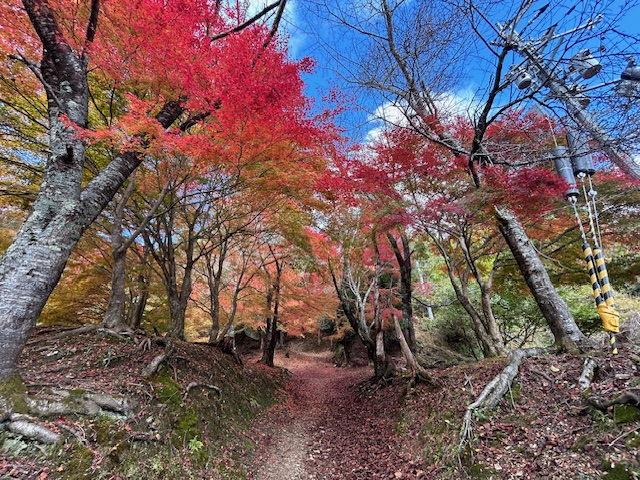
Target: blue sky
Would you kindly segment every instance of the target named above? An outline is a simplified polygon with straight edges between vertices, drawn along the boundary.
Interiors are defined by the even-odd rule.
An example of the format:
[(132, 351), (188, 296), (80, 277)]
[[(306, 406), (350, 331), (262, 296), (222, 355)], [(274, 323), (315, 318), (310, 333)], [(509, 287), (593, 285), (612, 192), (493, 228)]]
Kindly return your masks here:
[[(605, 82), (617, 77), (626, 63), (625, 55), (618, 55), (619, 51), (626, 50), (636, 54), (640, 64), (640, 47), (619, 34), (600, 36), (599, 29), (604, 29), (608, 23), (615, 22), (617, 31), (625, 34), (640, 35), (640, 8), (636, 0), (629, 2), (602, 2), (591, 0), (573, 2), (553, 0), (549, 7), (536, 17), (536, 13), (550, 2), (538, 0), (532, 2), (526, 14), (518, 24), (517, 31), (525, 30), (524, 36), (537, 38), (553, 24), (558, 23), (557, 32), (570, 30), (594, 15), (593, 8), (605, 14), (599, 24), (591, 32), (584, 32), (578, 43), (576, 35), (567, 37), (563, 46), (572, 53), (586, 47), (592, 48), (595, 56), (600, 58), (604, 68), (600, 74), (589, 82)], [(309, 0), (289, 0), (283, 26), (288, 34), (290, 54), (295, 58), (310, 56), (316, 60), (317, 66), (314, 74), (305, 76), (308, 95), (315, 97), (320, 104), (322, 95), (334, 84), (344, 86), (334, 54), (327, 49), (328, 44), (346, 58), (360, 46), (357, 42), (365, 42), (362, 38), (327, 21), (313, 12), (316, 2)], [(482, 90), (490, 79), (486, 62), (493, 59), (480, 41), (475, 41), (473, 54), (466, 58), (462, 67), (460, 82), (444, 95), (451, 103), (457, 99), (470, 105), (482, 101)], [(365, 139), (368, 131), (381, 125), (371, 120), (371, 112), (376, 111), (392, 115), (381, 98), (374, 95), (359, 95), (355, 100), (354, 107), (358, 108), (342, 118), (348, 134), (360, 140)], [(497, 22), (504, 22), (513, 16), (519, 4), (508, 1), (491, 2), (491, 9), (483, 9), (487, 22), (479, 22), (486, 37), (491, 40), (497, 36), (495, 31)], [(346, 9), (358, 2), (362, 4), (364, 0), (329, 0)], [(520, 63), (520, 57), (514, 54), (506, 61), (515, 64)], [(415, 6), (419, 0), (405, 0), (404, 5), (408, 8)], [(620, 9), (625, 6), (631, 10), (625, 15), (620, 17)], [(585, 33), (592, 38), (585, 39)]]

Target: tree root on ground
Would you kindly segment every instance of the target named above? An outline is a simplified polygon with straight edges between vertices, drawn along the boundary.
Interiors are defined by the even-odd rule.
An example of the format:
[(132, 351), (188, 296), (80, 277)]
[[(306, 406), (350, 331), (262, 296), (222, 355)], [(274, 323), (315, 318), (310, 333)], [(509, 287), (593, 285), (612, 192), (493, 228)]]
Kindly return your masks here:
[(175, 351), (175, 347), (171, 342), (167, 341), (166, 343), (165, 350), (160, 354), (153, 358), (149, 364), (143, 369), (141, 373), (142, 377), (146, 379), (150, 377), (157, 372), (160, 366), (167, 361)]
[(201, 388), (215, 391), (218, 395), (218, 399), (221, 399), (222, 395), (221, 389), (215, 385), (192, 382), (187, 385), (186, 390), (182, 397), (183, 401), (187, 398), (191, 390), (197, 388)]
[(619, 395), (614, 398), (604, 398), (606, 397), (592, 395), (587, 397), (587, 402), (592, 406), (603, 411), (614, 405), (622, 405), (627, 404), (636, 406), (640, 406), (640, 390), (629, 389), (624, 391)]
[(5, 428), (10, 431), (32, 440), (48, 445), (56, 443), (60, 440), (61, 436), (48, 428), (33, 422), (31, 418), (20, 414), (12, 414)]
[(640, 406), (640, 389), (636, 388), (628, 389), (618, 393), (613, 397), (609, 398), (599, 395), (587, 395), (588, 391), (599, 368), (597, 361), (590, 357), (585, 360), (582, 373), (578, 380), (581, 390), (586, 396), (586, 400), (589, 405), (599, 410), (605, 411), (610, 407), (614, 405), (622, 405), (627, 404)]
[(97, 325), (85, 325), (80, 327), (62, 331), (56, 334), (41, 337), (32, 339), (27, 342), (27, 345), (33, 345), (45, 342), (52, 342), (50, 341), (61, 339), (69, 336), (96, 331), (100, 327)]
[(591, 357), (587, 357), (584, 362), (582, 372), (578, 380), (578, 383), (580, 387), (582, 392), (587, 391), (590, 387), (594, 379), (596, 373), (599, 367), (598, 363)]
[(468, 406), (464, 416), (460, 433), (460, 441), (458, 447), (458, 452), (461, 452), (466, 442), (472, 435), (472, 429), (473, 415), (476, 410), (491, 409), (498, 405), (504, 396), (509, 390), (514, 379), (517, 375), (521, 362), (528, 357), (547, 355), (554, 352), (555, 348), (530, 348), (516, 350), (510, 353), (507, 359), (509, 364), (495, 377), (489, 383), (475, 401)]
[(132, 338), (136, 341), (135, 332), (131, 329), (119, 331), (105, 328), (100, 325), (82, 325), (84, 326), (65, 330), (56, 334), (43, 336), (29, 340), (26, 344), (30, 346), (61, 339), (67, 337), (96, 331), (126, 341)]
[(58, 442), (63, 436), (38, 423), (39, 419), (50, 417), (71, 416), (82, 416), (95, 417), (106, 411), (128, 417), (133, 409), (128, 399), (106, 394), (81, 391), (72, 391), (57, 389), (52, 389), (35, 396), (20, 392), (6, 393), (0, 395), (0, 428), (4, 428), (12, 432), (44, 444), (52, 444)]

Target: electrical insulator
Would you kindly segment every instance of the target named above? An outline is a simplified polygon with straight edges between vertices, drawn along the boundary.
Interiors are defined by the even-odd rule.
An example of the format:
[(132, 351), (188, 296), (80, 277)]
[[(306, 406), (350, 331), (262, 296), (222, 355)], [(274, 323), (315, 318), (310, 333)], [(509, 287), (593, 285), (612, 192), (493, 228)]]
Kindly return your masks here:
[(533, 79), (531, 75), (526, 71), (522, 71), (518, 76), (516, 79), (516, 85), (518, 89), (523, 90), (529, 88), (532, 83)]
[(570, 66), (571, 70), (577, 71), (583, 78), (587, 79), (591, 78), (601, 71), (602, 66), (591, 54), (590, 49), (584, 49), (575, 54), (570, 61)]
[(553, 149), (550, 156), (553, 158), (556, 170), (559, 176), (566, 181), (570, 188), (565, 193), (565, 197), (579, 197), (579, 192), (576, 187), (576, 181), (573, 172), (570, 159), (567, 154), (567, 148), (563, 146), (558, 146)]
[(589, 152), (589, 148), (585, 139), (579, 135), (576, 131), (570, 129), (566, 135), (571, 161), (573, 165), (573, 171), (574, 175), (593, 175), (596, 171), (592, 155)]
[(631, 58), (630, 57), (628, 66), (624, 70), (621, 75), (621, 79), (624, 80), (634, 82), (640, 82), (640, 66), (635, 65), (635, 59)]

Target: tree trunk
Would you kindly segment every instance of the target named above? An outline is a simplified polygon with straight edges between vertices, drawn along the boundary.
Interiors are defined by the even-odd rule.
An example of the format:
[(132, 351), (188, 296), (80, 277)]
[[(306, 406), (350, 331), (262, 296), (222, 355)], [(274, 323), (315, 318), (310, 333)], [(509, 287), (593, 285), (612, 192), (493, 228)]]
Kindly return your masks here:
[(396, 315), (393, 315), (394, 326), (396, 335), (400, 343), (401, 350), (406, 361), (407, 367), (413, 377), (421, 376), (427, 378), (429, 377), (424, 369), (417, 361), (414, 354), (411, 350), (402, 330), (400, 323)]
[(268, 324), (267, 333), (267, 341), (263, 352), (262, 361), (266, 366), (274, 367), (274, 362), (275, 352), (278, 341), (278, 331), (277, 329), (279, 318), (280, 288), (280, 278), (282, 270), (277, 262), (276, 267), (277, 267), (276, 280), (272, 287), (273, 293), (273, 311)]
[(208, 343), (215, 344), (219, 341), (220, 325), (220, 293), (222, 282), (223, 267), (226, 257), (228, 243), (225, 240), (222, 244), (217, 258), (213, 256), (213, 252), (208, 252), (205, 256), (207, 271), (207, 281), (209, 289), (209, 298), (212, 322)]
[(124, 324), (126, 296), (125, 290), (126, 274), (126, 250), (120, 248), (121, 243), (114, 243), (112, 254), (113, 262), (111, 280), (111, 290), (106, 312), (104, 317), (103, 326), (108, 329), (118, 331), (129, 330), (129, 327)]
[[(40, 0), (23, 0), (24, 7), (43, 46), (43, 56), (39, 67), (46, 94), (49, 120), (49, 152), (41, 187), (29, 216), (0, 261), (0, 381), (15, 372), (19, 355), (51, 292), (58, 282), (71, 252), (84, 232), (106, 206), (140, 162), (137, 152), (123, 152), (112, 161), (82, 189), (85, 146), (78, 136), (74, 124), (82, 128), (87, 126), (88, 108), (87, 59), (85, 55), (91, 48), (84, 48), (80, 56), (68, 45), (47, 2)], [(179, 102), (167, 102), (156, 118), (164, 128), (169, 127), (184, 109)], [(86, 47), (90, 46), (97, 27), (99, 0), (92, 0), (87, 32)]]
[(47, 96), (49, 123), (49, 152), (41, 188), (29, 216), (0, 262), (0, 380), (15, 373), (19, 356), (27, 338), (51, 292), (59, 280), (69, 255), (83, 232), (93, 219), (91, 210), (81, 202), (81, 184), (85, 153), (85, 147), (70, 122), (85, 128), (88, 114), (88, 88), (86, 76), (87, 58), (76, 56), (71, 48), (58, 36), (60, 32), (53, 13), (47, 5), (35, 0), (24, 0), (24, 6), (43, 44), (43, 55), (40, 68)]
[(135, 331), (140, 328), (149, 295), (149, 292), (145, 277), (142, 275), (139, 276), (139, 283), (143, 286), (138, 296), (135, 299), (129, 315), (129, 319), (128, 323), (131, 329)]
[(482, 349), (484, 357), (491, 358), (501, 356), (503, 352), (498, 348), (491, 336), (487, 331), (481, 316), (473, 305), (465, 292), (456, 282), (452, 272), (449, 270), (449, 276), (457, 299), (460, 303), (471, 319), (476, 338)]
[(484, 320), (483, 324), (494, 348), (498, 355), (506, 355), (507, 353), (503, 337), (499, 330), (498, 324), (494, 315), (491, 303), (492, 292), (490, 287), (489, 287), (483, 282), (479, 282), (481, 286), (481, 302)]
[(513, 213), (504, 207), (495, 207), (500, 230), (510, 248), (519, 267), (538, 305), (554, 336), (556, 345), (569, 352), (576, 352), (592, 346), (591, 342), (580, 330), (576, 324), (565, 302), (558, 294), (552, 284), (547, 272), (522, 226)]
[(387, 237), (391, 245), (399, 265), (400, 275), (400, 292), (402, 304), (402, 330), (407, 343), (411, 351), (415, 354), (417, 350), (417, 346), (415, 336), (415, 330), (413, 320), (412, 295), (412, 271), (411, 252), (409, 242), (405, 233), (401, 234), (402, 252), (400, 249), (394, 236), (389, 232), (387, 232)]
[(185, 268), (184, 277), (179, 291), (176, 284), (172, 282), (171, 287), (167, 289), (169, 299), (170, 315), (170, 326), (166, 336), (183, 340), (185, 339), (184, 330), (185, 332), (185, 320), (188, 301), (192, 290), (191, 269), (189, 263)]
[[(338, 284), (330, 259), (329, 258), (328, 264), (333, 283), (343, 311), (352, 329), (359, 337), (366, 348), (369, 361), (375, 364), (376, 354), (376, 348), (375, 343), (372, 339), (368, 328), (364, 319), (364, 311), (360, 309), (360, 304), (358, 301), (358, 296), (356, 293), (356, 299), (350, 299), (347, 294), (345, 284), (346, 284), (345, 277), (348, 266), (347, 262), (345, 262), (342, 279), (340, 284)], [(357, 308), (353, 306), (355, 301)]]
[[(384, 324), (381, 316), (380, 287), (380, 280), (383, 269), (378, 245), (375, 233), (372, 237), (374, 249), (376, 256), (375, 273), (373, 281), (373, 288), (374, 318), (373, 320), (375, 332), (375, 348), (374, 369), (376, 377), (384, 379), (395, 369), (391, 360), (386, 353), (384, 339)], [(362, 318), (364, 322), (365, 305), (361, 306)]]

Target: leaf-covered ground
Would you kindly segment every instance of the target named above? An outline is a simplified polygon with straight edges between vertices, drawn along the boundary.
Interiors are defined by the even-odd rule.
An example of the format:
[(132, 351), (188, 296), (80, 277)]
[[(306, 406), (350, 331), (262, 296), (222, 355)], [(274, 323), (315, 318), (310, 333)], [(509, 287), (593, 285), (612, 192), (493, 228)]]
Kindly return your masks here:
[[(178, 342), (170, 359), (157, 374), (145, 380), (140, 373), (163, 348), (153, 342), (147, 351), (133, 343), (95, 332), (28, 345), (21, 362), (21, 373), (32, 395), (54, 388), (82, 389), (128, 396), (136, 405), (130, 418), (57, 416), (44, 419), (43, 424), (65, 435), (66, 441), (55, 450), (47, 449), (0, 429), (0, 478), (85, 478), (250, 479), (254, 480), (447, 479), (471, 478), (500, 479), (640, 479), (640, 419), (637, 408), (617, 407), (602, 411), (589, 407), (577, 384), (585, 357), (564, 355), (525, 360), (512, 390), (494, 412), (476, 412), (470, 443), (458, 451), (460, 423), (466, 408), (504, 365), (503, 361), (489, 361), (429, 370), (437, 385), (420, 384), (409, 389), (406, 379), (398, 378), (389, 384), (371, 383), (371, 368), (334, 368), (329, 352), (276, 354), (276, 370), (257, 365), (254, 358), (244, 357), (244, 368), (211, 347)], [(602, 351), (595, 356), (601, 367), (589, 393), (611, 397), (624, 390), (639, 391), (640, 349), (626, 345), (615, 358)], [(222, 395), (204, 389), (187, 391), (193, 382), (218, 386)], [(38, 331), (35, 341), (53, 332)]]
[[(284, 383), (284, 374), (254, 363), (241, 367), (235, 363), (233, 357), (206, 345), (174, 341), (172, 353), (156, 374), (144, 379), (143, 370), (166, 348), (151, 340), (145, 348), (134, 342), (98, 332), (86, 333), (53, 340), (48, 339), (55, 331), (39, 329), (23, 353), (20, 364), (20, 373), (30, 395), (44, 396), (55, 390), (64, 389), (76, 392), (82, 390), (126, 396), (135, 406), (128, 419), (105, 412), (96, 417), (52, 415), (40, 420), (41, 424), (65, 436), (64, 444), (44, 447), (0, 428), (0, 478), (40, 479), (51, 478), (74, 479), (86, 478), (99, 479), (151, 478), (184, 479), (235, 479), (245, 477), (242, 463), (248, 452), (254, 449), (255, 442), (247, 433), (255, 416), (275, 402)], [(219, 388), (219, 393), (206, 385)]]
[[(552, 356), (525, 361), (510, 393), (494, 412), (478, 412), (474, 421), (471, 443), (459, 450), (459, 430), (466, 407), (503, 366), (502, 361), (490, 361), (430, 371), (438, 386), (419, 385), (407, 391), (406, 380), (397, 380), (387, 386), (369, 383), (370, 369), (337, 369), (322, 361), (322, 357), (292, 354), (290, 358), (281, 358), (281, 364), (293, 372), (288, 387), (288, 401), (263, 418), (259, 428), (264, 436), (250, 476), (256, 480), (281, 479), (446, 479), (469, 478), (504, 479), (604, 479), (640, 478), (640, 411), (617, 406), (604, 412), (589, 406), (577, 383), (584, 358), (570, 355)], [(589, 393), (613, 397), (620, 391), (639, 388), (638, 351), (629, 345), (615, 357), (602, 353), (596, 357), (601, 367)]]

